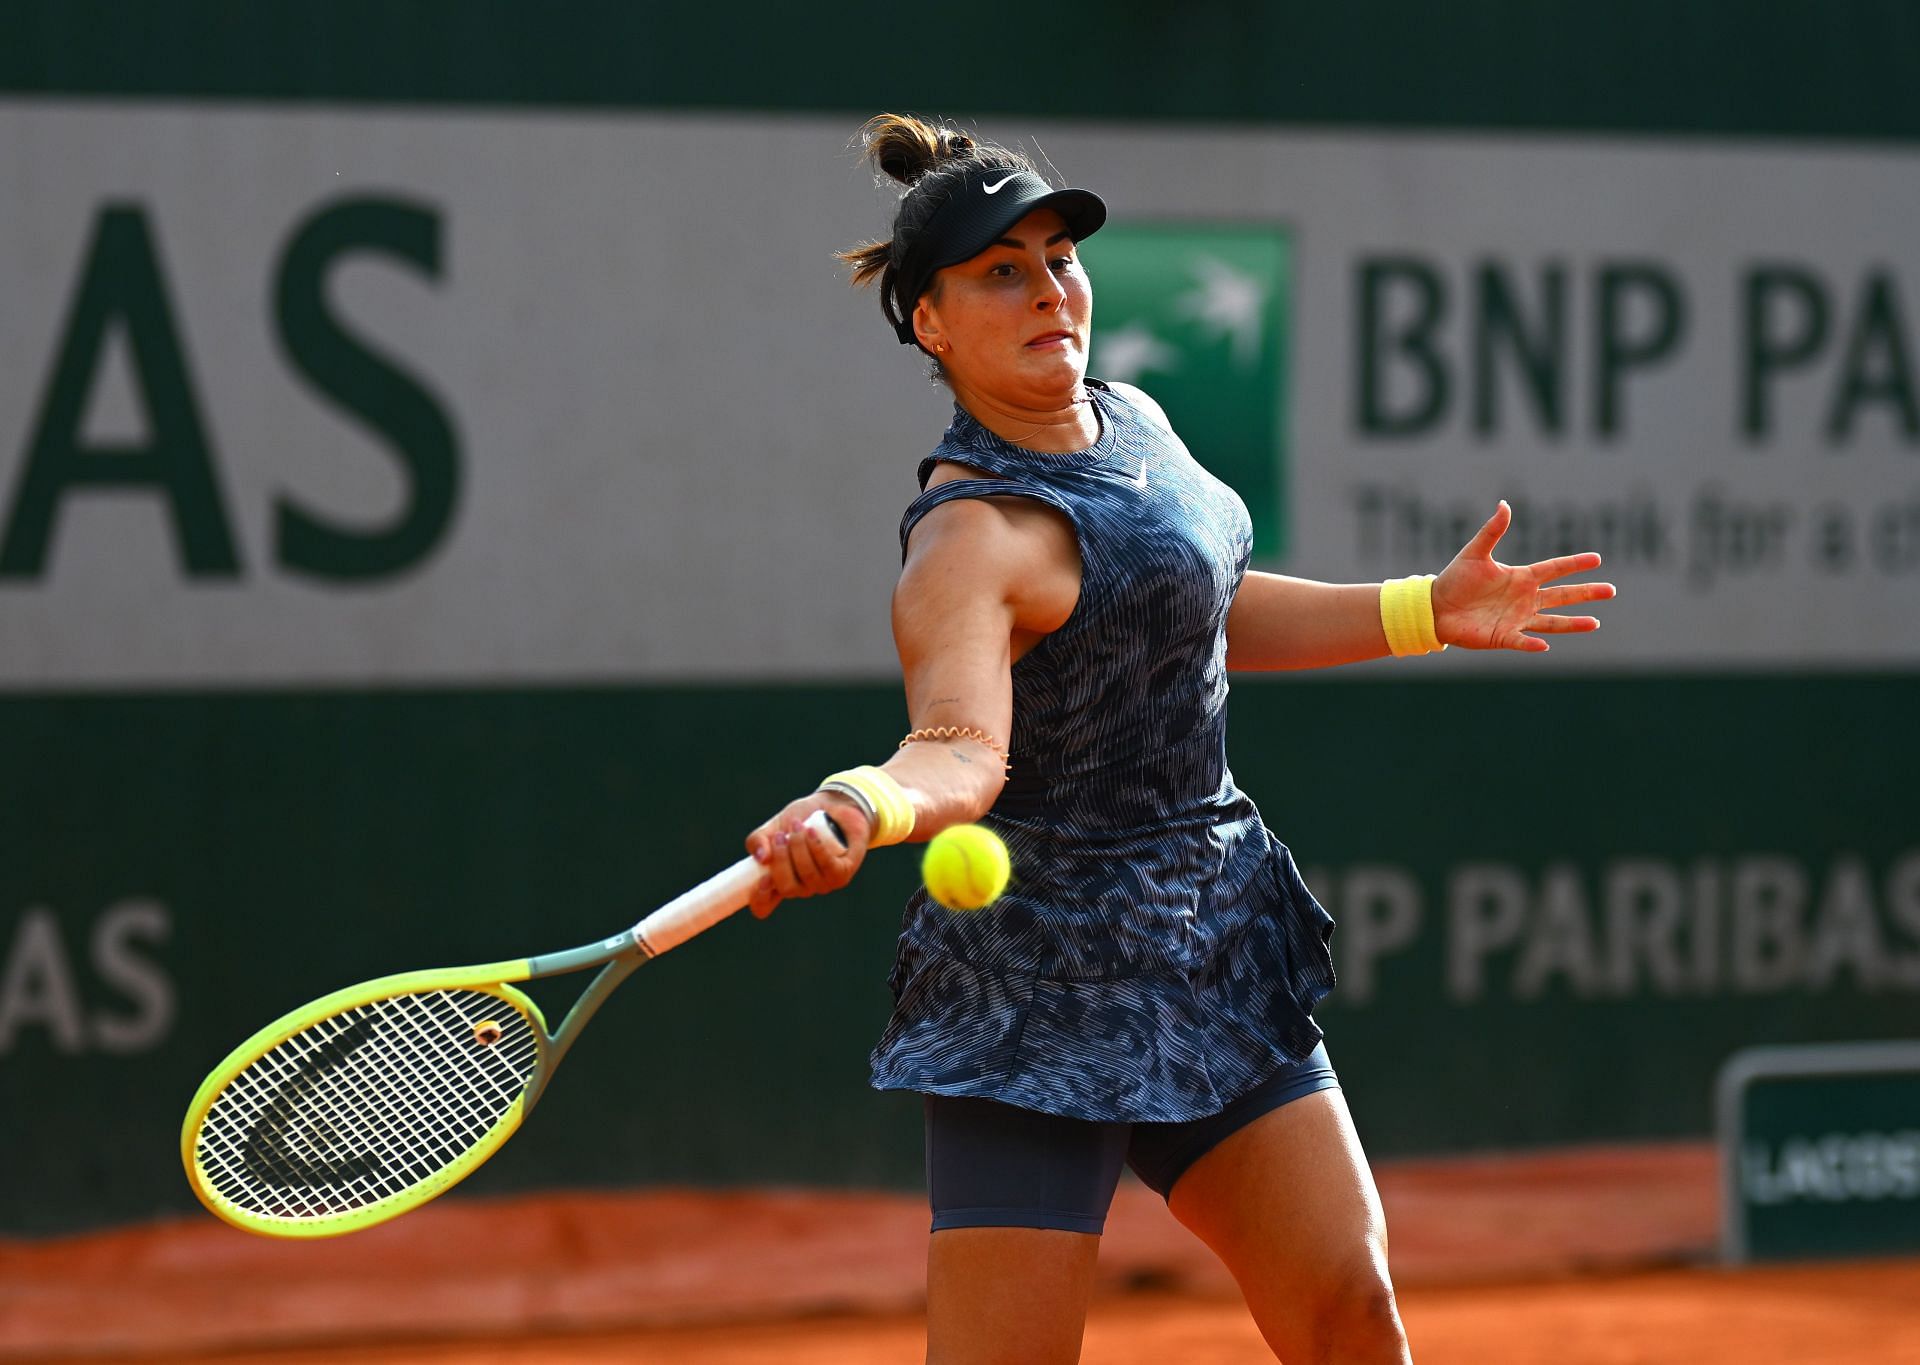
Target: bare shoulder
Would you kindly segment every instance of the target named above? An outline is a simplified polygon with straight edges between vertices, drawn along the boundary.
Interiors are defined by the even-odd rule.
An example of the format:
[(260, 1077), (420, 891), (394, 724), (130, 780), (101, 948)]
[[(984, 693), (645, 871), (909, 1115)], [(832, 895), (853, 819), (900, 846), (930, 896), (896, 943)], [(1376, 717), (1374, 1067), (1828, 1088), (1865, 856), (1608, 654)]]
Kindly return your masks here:
[(1114, 381), (1107, 381), (1107, 387), (1125, 400), (1144, 412), (1168, 431), (1172, 430), (1171, 422), (1158, 402), (1138, 386)]
[(895, 593), (896, 621), (905, 612), (961, 613), (977, 602), (1011, 606), (1015, 627), (1045, 633), (1065, 619), (1077, 599), (1081, 564), (1077, 535), (1066, 514), (1039, 499), (1012, 495), (955, 499), (930, 510), (910, 532), (905, 562)]
[[(1060, 558), (1063, 552), (1078, 560), (1077, 538), (1066, 514), (1040, 499), (1017, 495), (995, 495), (954, 499), (928, 511), (908, 534), (906, 571), (955, 563), (966, 565), (971, 576), (979, 576), (982, 570), (1003, 566), (1013, 573), (1032, 569), (1037, 562)], [(929, 488), (950, 480), (929, 479)]]

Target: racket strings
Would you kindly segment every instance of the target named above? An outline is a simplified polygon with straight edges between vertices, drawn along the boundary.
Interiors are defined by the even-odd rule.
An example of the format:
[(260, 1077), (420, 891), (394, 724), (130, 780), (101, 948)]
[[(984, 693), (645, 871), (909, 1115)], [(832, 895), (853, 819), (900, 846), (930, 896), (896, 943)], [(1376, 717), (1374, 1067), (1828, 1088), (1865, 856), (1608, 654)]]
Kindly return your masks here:
[[(350, 1212), (398, 1195), (439, 1173), (487, 1136), (523, 1092), (540, 1056), (535, 1026), (508, 1001), (492, 994), (467, 990), (439, 990), (388, 997), (319, 1021), (266, 1053), (229, 1082), (210, 1107), (196, 1144), (196, 1156), (213, 1192), (256, 1217), (298, 1220)], [(476, 1039), (476, 1027), (489, 1019), (502, 1029), (498, 1041), (485, 1046)]]
[[(523, 1066), (506, 1076), (481, 1074), (481, 1088), (447, 1084), (459, 1074), (448, 1062), (477, 1055), (467, 1048), (471, 1013), (413, 1021), (403, 1036), (412, 1046), (361, 1053), (353, 1066), (340, 1061), (348, 1051), (358, 1054), (369, 1038), (365, 1008), (304, 1036), (269, 1068), (254, 1089), (253, 1115), (243, 1145), (229, 1131), (222, 1144), (230, 1163), (237, 1156), (242, 1174), (278, 1193), (281, 1210), (267, 1216), (299, 1216), (299, 1200), (289, 1197), (305, 1190), (313, 1212), (335, 1212), (375, 1202), (430, 1177), (485, 1134), (518, 1093), (537, 1053), (529, 1032), (522, 1045)], [(489, 1015), (503, 1012), (493, 998), (479, 995), (472, 1003)], [(405, 1007), (410, 997), (382, 1003), (387, 1015)], [(336, 1079), (331, 1087), (312, 1083), (322, 1069)], [(435, 1108), (421, 1109), (422, 1094)]]

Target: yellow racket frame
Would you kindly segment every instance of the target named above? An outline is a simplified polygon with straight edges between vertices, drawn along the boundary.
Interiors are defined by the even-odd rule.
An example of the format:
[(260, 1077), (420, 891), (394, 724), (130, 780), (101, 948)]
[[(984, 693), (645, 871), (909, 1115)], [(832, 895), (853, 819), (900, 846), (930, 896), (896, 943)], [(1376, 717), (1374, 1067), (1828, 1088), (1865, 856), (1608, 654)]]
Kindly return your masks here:
[[(244, 1231), (280, 1238), (311, 1239), (335, 1236), (368, 1228), (423, 1205), (453, 1187), (485, 1161), (518, 1129), (551, 1061), (552, 1041), (539, 1005), (508, 983), (527, 980), (533, 973), (531, 960), (516, 960), (449, 970), (427, 970), (391, 975), (334, 992), (274, 1021), (243, 1042), (216, 1067), (193, 1097), (181, 1131), (181, 1154), (188, 1180), (197, 1198), (217, 1217)], [(263, 1218), (236, 1207), (215, 1190), (197, 1156), (199, 1132), (217, 1098), (240, 1073), (302, 1031), (337, 1014), (395, 996), (445, 989), (459, 989), (494, 995), (534, 1020), (539, 1057), (525, 1092), (515, 1100), (481, 1139), (454, 1161), (419, 1184), (358, 1209), (306, 1219)]]
[[(745, 906), (764, 874), (752, 857), (746, 857), (661, 906), (627, 930), (599, 942), (561, 952), (462, 968), (408, 972), (379, 978), (329, 994), (267, 1025), (229, 1054), (200, 1087), (188, 1109), (181, 1133), (181, 1158), (193, 1193), (216, 1217), (245, 1231), (278, 1238), (319, 1238), (363, 1230), (424, 1204), (457, 1184), (493, 1154), (520, 1127), (583, 1028), (616, 987), (639, 966), (718, 923)], [(239, 1074), (303, 1030), (338, 1014), (396, 996), (451, 989), (491, 994), (533, 1020), (537, 1054), (523, 1090), (481, 1138), (458, 1157), (414, 1186), (352, 1211), (299, 1219), (261, 1217), (238, 1207), (215, 1190), (197, 1155), (199, 1133), (218, 1097)], [(567, 1012), (557, 1032), (550, 1032), (537, 1004), (510, 984), (598, 967), (599, 971)], [(845, 837), (824, 810), (812, 813), (806, 826), (845, 845)]]

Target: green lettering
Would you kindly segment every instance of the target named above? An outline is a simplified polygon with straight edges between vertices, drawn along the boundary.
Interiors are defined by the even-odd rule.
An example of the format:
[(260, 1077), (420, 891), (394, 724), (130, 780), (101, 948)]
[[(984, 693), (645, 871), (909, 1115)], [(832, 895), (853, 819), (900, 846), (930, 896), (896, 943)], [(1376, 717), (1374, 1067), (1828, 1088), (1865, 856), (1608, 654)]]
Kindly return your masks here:
[(1476, 295), (1474, 426), (1484, 436), (1498, 429), (1498, 373), (1503, 352), (1516, 364), (1519, 382), (1543, 430), (1557, 434), (1563, 431), (1562, 378), (1566, 347), (1566, 309), (1567, 275), (1564, 266), (1551, 265), (1541, 272), (1539, 321), (1531, 333), (1513, 285), (1497, 263), (1483, 263), (1476, 273)]
[[(1672, 353), (1684, 330), (1684, 300), (1678, 285), (1663, 267), (1647, 262), (1607, 264), (1598, 274), (1597, 343), (1597, 429), (1601, 435), (1615, 435), (1624, 427), (1625, 381), (1630, 371), (1649, 366)], [(1632, 334), (1627, 319), (1636, 295), (1650, 312), (1651, 324)]]
[(1863, 287), (1863, 298), (1858, 321), (1848, 342), (1842, 366), (1840, 387), (1835, 394), (1825, 427), (1830, 438), (1841, 441), (1851, 436), (1859, 408), (1871, 404), (1888, 404), (1893, 408), (1901, 432), (1909, 441), (1920, 435), (1920, 404), (1917, 400), (1894, 278), (1881, 270), (1872, 273)]
[[(145, 213), (140, 206), (121, 204), (102, 209), (28, 447), (0, 548), (0, 578), (39, 578), (45, 571), (57, 518), (69, 492), (140, 489), (158, 493), (167, 503), (180, 560), (191, 578), (232, 578), (240, 567), (213, 467), (211, 451)], [(85, 445), (82, 434), (88, 398), (103, 360), (109, 326), (122, 326), (148, 416), (145, 443)]]
[[(1435, 345), (1434, 334), (1447, 309), (1444, 282), (1438, 268), (1410, 256), (1366, 260), (1360, 271), (1356, 414), (1359, 427), (1369, 435), (1397, 437), (1414, 436), (1431, 428), (1443, 415), (1449, 402), (1449, 371)], [(1390, 406), (1388, 366), (1395, 357), (1407, 362), (1414, 395), (1397, 409)], [(1391, 331), (1387, 316), (1390, 292), (1411, 293), (1412, 314)]]
[[(1746, 274), (1743, 291), (1742, 430), (1749, 440), (1766, 437), (1771, 427), (1770, 385), (1775, 373), (1808, 365), (1824, 346), (1828, 328), (1829, 309), (1827, 290), (1816, 275), (1802, 267), (1784, 265), (1755, 268)], [(1796, 325), (1784, 334), (1778, 329), (1776, 303), (1790, 303), (1797, 317)]]
[(326, 276), (340, 260), (356, 252), (378, 253), (413, 266), (430, 280), (441, 278), (440, 217), (435, 211), (388, 200), (343, 201), (318, 212), (298, 229), (285, 252), (277, 274), (276, 299), (281, 340), (295, 368), (321, 393), (386, 441), (408, 477), (408, 497), (399, 514), (386, 526), (370, 529), (329, 524), (283, 497), (275, 503), (278, 557), (287, 567), (326, 580), (361, 580), (393, 576), (416, 566), (434, 550), (448, 530), (460, 487), (458, 441), (446, 413), (425, 385), (350, 333), (330, 310), (325, 295)]

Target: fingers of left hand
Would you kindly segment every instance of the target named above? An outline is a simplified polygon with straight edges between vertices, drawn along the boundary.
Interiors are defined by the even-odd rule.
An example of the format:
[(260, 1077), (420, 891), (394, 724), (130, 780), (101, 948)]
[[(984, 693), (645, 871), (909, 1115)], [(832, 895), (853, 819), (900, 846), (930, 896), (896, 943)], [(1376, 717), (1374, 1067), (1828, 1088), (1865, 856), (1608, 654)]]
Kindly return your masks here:
[(1598, 568), (1602, 562), (1602, 557), (1596, 553), (1589, 552), (1560, 557), (1531, 564), (1527, 570), (1537, 582), (1545, 582)]
[(1537, 610), (1545, 610), (1595, 601), (1608, 600), (1617, 595), (1613, 584), (1607, 583), (1586, 583), (1543, 588), (1537, 591), (1535, 601)]
[(1497, 504), (1495, 511), (1460, 552), (1460, 557), (1471, 558), (1489, 558), (1510, 524), (1511, 509), (1504, 499)]
[(1524, 628), (1528, 631), (1546, 633), (1575, 633), (1595, 631), (1600, 627), (1599, 619), (1588, 616), (1561, 616), (1537, 612)]

